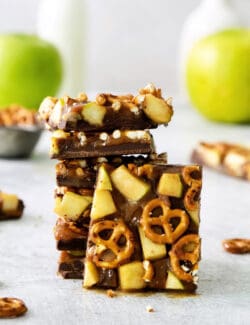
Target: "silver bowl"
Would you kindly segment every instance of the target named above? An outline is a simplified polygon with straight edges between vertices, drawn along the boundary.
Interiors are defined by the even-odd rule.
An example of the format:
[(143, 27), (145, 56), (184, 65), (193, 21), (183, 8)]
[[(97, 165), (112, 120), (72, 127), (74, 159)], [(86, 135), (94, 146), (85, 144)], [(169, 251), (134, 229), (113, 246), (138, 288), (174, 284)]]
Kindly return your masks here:
[(39, 139), (43, 129), (39, 126), (16, 126), (6, 127), (2, 126), (4, 127), (0, 127), (0, 158), (28, 158), (31, 154), (37, 143)]

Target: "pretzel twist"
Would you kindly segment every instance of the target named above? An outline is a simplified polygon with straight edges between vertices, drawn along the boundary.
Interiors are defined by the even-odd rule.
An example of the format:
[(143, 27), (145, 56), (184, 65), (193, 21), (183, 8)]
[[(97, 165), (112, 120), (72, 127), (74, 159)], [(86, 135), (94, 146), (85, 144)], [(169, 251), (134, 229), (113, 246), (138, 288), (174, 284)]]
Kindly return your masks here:
[[(171, 266), (176, 276), (180, 279), (187, 282), (193, 282), (193, 277), (191, 273), (192, 270), (197, 269), (200, 256), (200, 239), (198, 235), (194, 234), (190, 234), (185, 236), (180, 239), (173, 245), (171, 250), (169, 253)], [(191, 270), (187, 274), (181, 266), (181, 261), (187, 261), (191, 262), (192, 266)]]
[(183, 168), (182, 172), (182, 176), (185, 182), (188, 186), (192, 186), (192, 184), (200, 185), (201, 187), (201, 171), (200, 166), (194, 165), (192, 166), (187, 166)]
[[(91, 249), (92, 260), (97, 266), (105, 268), (115, 268), (124, 263), (130, 258), (134, 251), (134, 237), (132, 233), (121, 219), (116, 221), (110, 220), (105, 220), (93, 224), (90, 230), (89, 236), (90, 240), (95, 244), (95, 247)], [(110, 250), (115, 256), (110, 260), (105, 260), (105, 258), (102, 258), (104, 252)], [(103, 231), (110, 231), (112, 232), (108, 239), (102, 239), (99, 233)], [(122, 245), (118, 244), (121, 237), (124, 237), (126, 242)]]
[(195, 183), (195, 182), (190, 185), (192, 186), (188, 188), (186, 192), (183, 200), (185, 208), (189, 211), (193, 211), (198, 209), (199, 207), (199, 201), (201, 189), (201, 185), (199, 183)]
[(194, 166), (196, 165), (192, 166), (187, 166), (183, 168), (182, 172), (182, 176), (185, 182), (189, 187), (186, 192), (184, 198), (184, 204), (185, 208), (189, 211), (194, 211), (198, 209), (199, 207), (199, 200), (202, 182), (201, 179), (201, 173), (200, 166)]
[[(172, 244), (185, 232), (188, 227), (189, 223), (189, 218), (185, 211), (180, 209), (176, 209), (172, 210), (168, 207), (164, 201), (157, 198), (147, 203), (143, 210), (142, 216), (140, 222), (142, 226), (146, 236), (151, 240), (156, 243), (163, 244)], [(179, 218), (180, 222), (174, 230), (171, 224), (171, 220), (174, 218)], [(156, 217), (152, 216), (153, 210), (160, 207), (162, 211), (161, 215)], [(163, 229), (163, 234), (158, 233), (152, 228), (157, 225)]]

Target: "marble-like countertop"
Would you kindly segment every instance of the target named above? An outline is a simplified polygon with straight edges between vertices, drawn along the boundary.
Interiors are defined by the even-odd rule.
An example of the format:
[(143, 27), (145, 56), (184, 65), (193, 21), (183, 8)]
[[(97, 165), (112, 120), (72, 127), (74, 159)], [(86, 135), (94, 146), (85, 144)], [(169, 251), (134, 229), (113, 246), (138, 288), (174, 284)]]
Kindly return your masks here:
[[(200, 266), (200, 280), (197, 294), (193, 296), (179, 296), (163, 293), (145, 295), (137, 294), (123, 294), (111, 299), (102, 292), (82, 290), (80, 280), (64, 280), (56, 275), (58, 253), (56, 249), (52, 231), (56, 218), (53, 212), (53, 192), (55, 185), (54, 161), (48, 160), (49, 135), (45, 132), (30, 160), (0, 160), (0, 188), (5, 191), (17, 193), (24, 201), (26, 206), (23, 218), (17, 221), (5, 221), (0, 223), (0, 296), (15, 296), (24, 300), (30, 311), (22, 318), (10, 320), (0, 320), (0, 324), (40, 324), (44, 325), (93, 324), (220, 324), (250, 324), (250, 255), (240, 256), (232, 255), (224, 252), (221, 245), (222, 239), (238, 236), (250, 237), (250, 183), (219, 174), (207, 169), (204, 170), (201, 219), (202, 259)], [(237, 126), (213, 124), (204, 120), (189, 108), (177, 103), (174, 117), (169, 127), (154, 131), (158, 152), (167, 151), (170, 163), (187, 163), (192, 149), (199, 140), (215, 141), (220, 140), (232, 141), (250, 145), (250, 126)], [(145, 308), (149, 305), (155, 309), (155, 313), (148, 313)]]

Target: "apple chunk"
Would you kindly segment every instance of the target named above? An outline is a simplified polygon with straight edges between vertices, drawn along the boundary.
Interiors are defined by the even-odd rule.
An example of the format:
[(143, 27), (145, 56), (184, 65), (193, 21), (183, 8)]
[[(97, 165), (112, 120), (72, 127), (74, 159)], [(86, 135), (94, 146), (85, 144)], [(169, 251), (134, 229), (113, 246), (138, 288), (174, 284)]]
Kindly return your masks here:
[(166, 289), (174, 289), (183, 290), (184, 288), (184, 286), (180, 280), (170, 271), (168, 271), (168, 274), (166, 282)]
[(121, 166), (115, 169), (111, 174), (111, 179), (114, 185), (118, 190), (121, 194), (122, 194), (129, 200), (133, 201), (137, 201), (141, 199), (145, 194), (149, 192), (150, 188), (150, 185), (144, 181), (138, 178), (129, 172), (129, 170), (123, 165), (121, 165)]
[(0, 193), (0, 198), (2, 202), (2, 209), (4, 212), (13, 211), (17, 210), (19, 201), (17, 196), (14, 194), (1, 193), (3, 192)]
[(198, 209), (191, 211), (192, 210), (187, 210), (188, 213), (190, 217), (196, 226), (199, 226), (200, 220), (199, 213), (199, 209)]
[(96, 268), (95, 264), (90, 261), (86, 261), (84, 267), (84, 276), (83, 287), (86, 288), (92, 287), (94, 285), (99, 281), (99, 277), (98, 272)]
[(159, 194), (176, 197), (180, 198), (182, 195), (183, 189), (183, 185), (181, 181), (180, 176), (179, 174), (165, 173), (161, 176), (158, 186), (157, 191)]
[(143, 279), (145, 272), (145, 270), (143, 266), (143, 262), (136, 261), (128, 264), (125, 264), (119, 267), (118, 272), (119, 273), (120, 285), (121, 289), (126, 290), (132, 290), (141, 289), (145, 287), (145, 282)]
[(172, 106), (168, 105), (166, 101), (151, 94), (146, 94), (145, 97), (144, 103), (144, 107), (143, 109), (146, 115), (152, 120), (156, 123), (163, 124), (164, 124), (168, 123), (171, 119), (173, 113)]
[(101, 165), (99, 169), (98, 174), (96, 186), (97, 191), (98, 190), (107, 190), (112, 191), (112, 186), (110, 178), (107, 171), (106, 170), (104, 166), (105, 165)]
[(115, 213), (117, 209), (115, 205), (110, 191), (106, 190), (95, 190), (91, 212), (91, 219), (97, 219)]
[(97, 104), (95, 102), (91, 102), (85, 105), (84, 106), (82, 110), (82, 115), (85, 121), (87, 121), (89, 124), (94, 125), (101, 126), (103, 123), (103, 121), (106, 111), (105, 107)]
[(139, 226), (139, 232), (140, 238), (143, 254), (145, 260), (155, 260), (163, 258), (167, 253), (166, 246), (163, 244), (158, 244), (153, 242), (145, 236), (145, 234), (142, 228), (142, 227)]
[(92, 199), (92, 197), (87, 196), (83, 196), (69, 191), (65, 193), (62, 199), (58, 197), (55, 199), (55, 203), (54, 212), (68, 220), (73, 220), (73, 221), (77, 220), (86, 209), (91, 203)]

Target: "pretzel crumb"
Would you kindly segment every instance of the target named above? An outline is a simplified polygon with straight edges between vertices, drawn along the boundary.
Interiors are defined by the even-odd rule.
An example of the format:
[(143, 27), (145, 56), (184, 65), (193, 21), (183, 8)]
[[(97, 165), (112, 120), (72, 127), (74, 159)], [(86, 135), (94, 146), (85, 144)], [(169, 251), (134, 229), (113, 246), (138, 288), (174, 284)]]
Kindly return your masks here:
[(106, 291), (108, 297), (111, 298), (118, 296), (117, 295), (115, 291), (111, 289), (108, 289), (107, 292)]
[(151, 306), (147, 306), (146, 309), (147, 312), (152, 313), (150, 312), (155, 312), (155, 309)]

